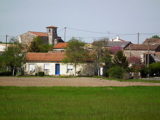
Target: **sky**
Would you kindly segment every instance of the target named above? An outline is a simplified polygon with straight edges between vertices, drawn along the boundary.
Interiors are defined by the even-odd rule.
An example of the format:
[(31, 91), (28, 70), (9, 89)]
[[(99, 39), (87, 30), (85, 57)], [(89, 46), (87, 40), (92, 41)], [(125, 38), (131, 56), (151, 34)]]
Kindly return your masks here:
[(146, 38), (150, 37), (155, 34), (160, 35), (160, 13), (159, 15), (160, 7), (160, 0), (0, 0), (0, 41), (4, 41), (6, 34), (10, 36), (17, 36), (28, 31), (46, 32), (46, 27), (51, 25), (58, 26), (58, 35), (64, 38), (64, 27), (67, 27), (66, 32), (66, 42), (73, 37), (77, 37), (86, 42), (90, 42), (106, 37), (112, 39), (118, 36), (122, 39), (136, 43), (138, 38), (137, 35), (138, 31), (140, 34), (140, 43), (144, 41)]

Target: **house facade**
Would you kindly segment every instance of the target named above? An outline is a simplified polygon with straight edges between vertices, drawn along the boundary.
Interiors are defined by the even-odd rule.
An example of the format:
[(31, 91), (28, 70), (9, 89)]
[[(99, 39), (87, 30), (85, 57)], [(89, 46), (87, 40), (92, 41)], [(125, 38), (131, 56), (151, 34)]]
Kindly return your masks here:
[(0, 54), (2, 54), (8, 47), (12, 46), (12, 44), (0, 43)]
[(124, 49), (124, 53), (127, 58), (134, 56), (137, 57), (141, 58), (142, 62), (144, 63), (149, 60), (146, 59), (148, 58), (147, 55), (151, 56), (150, 57), (150, 61), (152, 58), (154, 62), (154, 59), (156, 62), (156, 53), (159, 52), (160, 52), (160, 45), (156, 44), (158, 45), (153, 45), (139, 44), (130, 44), (129, 46)]
[(88, 61), (89, 62), (79, 64), (76, 66), (76, 70), (74, 64), (70, 63), (63, 63), (63, 60), (65, 56), (65, 53), (63, 52), (54, 52), (52, 53), (27, 53), (26, 56), (26, 61), (27, 59), (25, 66), (24, 64), (24, 68), (25, 74), (30, 75), (34, 75), (39, 72), (44, 72), (46, 76), (47, 75), (61, 75), (68, 76), (75, 75), (75, 73), (79, 76), (93, 76), (95, 73), (95, 68), (93, 63)]

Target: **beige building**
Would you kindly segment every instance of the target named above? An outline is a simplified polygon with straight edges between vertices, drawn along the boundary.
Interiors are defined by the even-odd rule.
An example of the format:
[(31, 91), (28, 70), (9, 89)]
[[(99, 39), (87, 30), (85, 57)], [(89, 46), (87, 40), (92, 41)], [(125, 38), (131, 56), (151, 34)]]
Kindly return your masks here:
[(151, 58), (150, 57), (150, 61), (152, 58), (154, 60), (156, 56), (155, 57), (155, 53), (160, 51), (160, 45), (153, 45), (139, 44), (130, 44), (129, 46), (124, 49), (124, 53), (127, 58), (132, 57), (130, 56), (140, 57), (143, 63), (144, 61), (145, 63), (146, 57), (146, 55), (149, 54)]
[[(74, 64), (70, 63), (63, 63), (63, 60), (65, 56), (65, 53), (63, 52), (53, 52), (51, 53), (27, 53), (26, 56), (27, 61), (24, 67), (25, 69), (25, 74), (32, 75), (34, 75), (39, 72), (44, 72), (46, 76), (47, 75), (63, 75), (67, 76), (74, 75), (75, 73), (75, 68)], [(86, 61), (86, 63), (82, 63), (77, 65), (76, 68), (76, 75), (81, 76), (93, 76), (95, 73), (95, 69), (94, 64), (90, 61)]]

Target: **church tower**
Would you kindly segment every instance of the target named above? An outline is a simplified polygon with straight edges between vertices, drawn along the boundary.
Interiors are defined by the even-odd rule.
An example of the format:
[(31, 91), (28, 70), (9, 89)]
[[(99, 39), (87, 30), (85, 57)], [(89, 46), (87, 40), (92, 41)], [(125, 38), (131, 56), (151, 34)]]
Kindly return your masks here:
[(49, 27), (45, 27), (47, 28), (48, 38), (48, 42), (50, 45), (54, 45), (58, 43), (58, 39), (56, 38), (58, 38), (57, 31), (57, 27), (55, 26), (47, 26)]

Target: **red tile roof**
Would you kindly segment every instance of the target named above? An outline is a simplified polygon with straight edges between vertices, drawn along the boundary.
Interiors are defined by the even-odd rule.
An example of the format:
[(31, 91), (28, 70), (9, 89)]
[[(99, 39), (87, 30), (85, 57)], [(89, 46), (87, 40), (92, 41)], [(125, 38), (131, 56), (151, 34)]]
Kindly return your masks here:
[(45, 27), (48, 28), (58, 28), (55, 26), (47, 26), (49, 27)]
[(43, 32), (38, 32), (28, 31), (31, 33), (38, 36), (43, 37), (47, 37), (49, 35), (47, 33)]
[(60, 52), (46, 53), (38, 53), (30, 52), (26, 54), (26, 60), (29, 61), (45, 61), (43, 62), (48, 61), (62, 61), (64, 59), (65, 55), (65, 53), (64, 52)]
[(61, 42), (57, 44), (54, 46), (54, 49), (63, 49), (67, 47), (68, 43), (64, 42)]
[[(124, 49), (126, 50), (148, 50), (148, 45), (142, 44), (130, 44), (129, 46)], [(157, 50), (160, 46), (160, 45), (149, 45), (149, 50), (153, 50), (153, 51)]]

